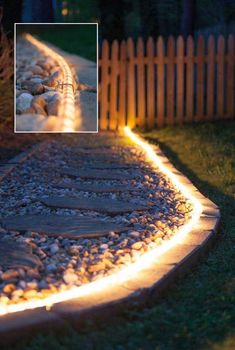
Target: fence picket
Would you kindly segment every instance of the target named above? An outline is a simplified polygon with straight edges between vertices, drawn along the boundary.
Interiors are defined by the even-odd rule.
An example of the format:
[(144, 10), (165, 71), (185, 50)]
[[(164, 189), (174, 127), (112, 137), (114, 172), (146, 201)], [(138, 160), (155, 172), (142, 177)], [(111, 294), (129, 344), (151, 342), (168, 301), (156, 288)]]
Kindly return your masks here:
[(210, 34), (208, 41), (207, 65), (207, 105), (206, 120), (211, 120), (214, 118), (215, 100), (215, 42), (214, 37)]
[(155, 124), (155, 87), (154, 80), (155, 82), (154, 69), (154, 44), (153, 39), (154, 38), (150, 37), (147, 42), (147, 62), (148, 60), (147, 67), (147, 124), (148, 128), (153, 128)]
[(165, 105), (165, 89), (164, 68), (164, 42), (162, 37), (160, 36), (157, 41), (157, 55), (158, 59), (157, 72), (157, 126), (160, 127), (164, 125), (165, 123), (165, 117), (164, 119), (165, 111), (164, 107)]
[(196, 115), (195, 119), (196, 121), (200, 121), (204, 119), (204, 61), (205, 57), (204, 46), (204, 38), (201, 36), (199, 36), (197, 46), (197, 72), (196, 93)]
[(167, 107), (166, 105), (167, 111), (167, 124), (173, 125), (174, 121), (174, 110), (175, 98), (174, 94), (175, 84), (174, 74), (175, 46), (175, 41), (173, 36), (168, 37), (167, 48), (167, 56), (168, 60), (167, 65)]
[(117, 126), (117, 79), (119, 71), (119, 67), (118, 54), (119, 46), (117, 40), (114, 40), (111, 47), (111, 66), (110, 87), (110, 115), (109, 126), (110, 130), (116, 130)]
[(138, 120), (137, 122), (140, 127), (144, 127), (145, 125), (145, 108), (146, 102), (145, 89), (144, 68), (144, 45), (143, 40), (142, 38), (138, 38), (137, 43), (137, 96), (138, 116)]
[(99, 127), (103, 130), (107, 129), (108, 125), (107, 113), (108, 111), (108, 92), (109, 76), (108, 72), (109, 66), (109, 45), (108, 43), (105, 39), (102, 44), (101, 55), (101, 71), (100, 92), (100, 114)]
[(193, 121), (194, 111), (194, 41), (193, 39), (190, 35), (187, 39), (186, 46), (186, 96), (186, 119), (189, 123)]
[(129, 38), (127, 41), (127, 53), (129, 61), (128, 60), (127, 71), (127, 101), (127, 105), (128, 103), (127, 110), (127, 123), (130, 128), (134, 128), (136, 125), (136, 109), (135, 88), (135, 75), (134, 66), (135, 68), (134, 59), (135, 56), (134, 51), (134, 46), (133, 39)]
[(235, 72), (234, 65), (235, 43), (235, 39), (234, 35), (230, 34), (228, 38), (228, 46), (227, 67), (227, 116), (230, 118), (234, 118), (235, 111), (234, 109), (235, 105), (234, 100), (235, 82), (235, 78), (234, 76)]
[(120, 75), (119, 94), (119, 112), (118, 123), (118, 127), (122, 127), (125, 126), (126, 122), (126, 43), (124, 40), (121, 42), (120, 53)]
[(220, 35), (218, 39), (217, 66), (217, 115), (219, 119), (222, 119), (224, 114), (224, 71), (225, 51), (225, 42), (224, 37)]
[(183, 122), (184, 110), (184, 41), (182, 36), (179, 36), (177, 40), (177, 90), (176, 111), (176, 119), (177, 125), (179, 122), (179, 124)]

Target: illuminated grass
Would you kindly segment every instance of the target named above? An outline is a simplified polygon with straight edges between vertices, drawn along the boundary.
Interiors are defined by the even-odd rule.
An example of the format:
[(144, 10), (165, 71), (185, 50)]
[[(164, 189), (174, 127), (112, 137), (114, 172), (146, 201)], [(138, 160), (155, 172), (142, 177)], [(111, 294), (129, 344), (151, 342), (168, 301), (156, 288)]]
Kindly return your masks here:
[(63, 27), (63, 30), (59, 30), (60, 28), (58, 27), (59, 32), (50, 30), (37, 33), (39, 37), (43, 40), (50, 42), (64, 50), (82, 56), (95, 62), (96, 60), (96, 26), (78, 26), (74, 29), (69, 26), (67, 28)]

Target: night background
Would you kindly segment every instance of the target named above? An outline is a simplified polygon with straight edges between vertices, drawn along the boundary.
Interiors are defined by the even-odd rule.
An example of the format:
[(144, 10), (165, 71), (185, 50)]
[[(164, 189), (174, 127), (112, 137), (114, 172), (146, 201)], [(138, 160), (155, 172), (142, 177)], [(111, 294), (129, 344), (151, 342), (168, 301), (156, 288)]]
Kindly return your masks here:
[(68, 1), (50, 0), (36, 0), (32, 1), (28, 0), (21, 1), (17, 0), (8, 0), (0, 2), (4, 8), (3, 24), (6, 31), (12, 33), (12, 23), (18, 22), (98, 22), (100, 31), (100, 40), (105, 39), (111, 40), (116, 39), (123, 39), (129, 36), (136, 38), (139, 36), (147, 37), (151, 35), (155, 37), (159, 35), (167, 36), (172, 35), (177, 36), (182, 33), (185, 36), (189, 34), (197, 35), (202, 34), (227, 34), (234, 31), (235, 5), (233, 0), (154, 0), (121, 0), (117, 1), (101, 0), (72, 0)]
[[(183, 278), (178, 280), (157, 303), (150, 301), (143, 310), (136, 305), (121, 311), (117, 317), (95, 322), (88, 320), (86, 325), (78, 331), (68, 326), (63, 332), (39, 335), (16, 345), (12, 350), (63, 350), (67, 349), (138, 350), (152, 349), (161, 350), (235, 350), (235, 336), (234, 332), (235, 318), (235, 256), (234, 252), (235, 232), (235, 125), (233, 113), (228, 120), (214, 116), (209, 121), (193, 122), (141, 131), (146, 140), (158, 144), (173, 164), (188, 177), (201, 192), (219, 206), (221, 211), (221, 225), (218, 235), (218, 239), (206, 257)], [(190, 34), (196, 41), (201, 34), (207, 43), (210, 34), (217, 39), (221, 35), (227, 40), (229, 34), (235, 34), (235, 0), (76, 0), (67, 1), (51, 0), (7, 0), (0, 3), (2, 21), (0, 67), (0, 162), (4, 162), (30, 146), (49, 137), (36, 135), (14, 135), (13, 130), (13, 58), (12, 43), (14, 22), (48, 23), (95, 22), (99, 23), (99, 45), (106, 39), (111, 43), (115, 38), (119, 41), (132, 37), (135, 43), (139, 37), (143, 37), (145, 44), (149, 36), (156, 38), (162, 35), (166, 43), (170, 34), (176, 39), (180, 34), (186, 39)], [(47, 38), (54, 44), (79, 53), (77, 45), (77, 36), (65, 31), (59, 38), (53, 33), (40, 31), (36, 33), (43, 39)], [(91, 60), (95, 54), (91, 46), (84, 55)], [(234, 96), (230, 95), (230, 101), (234, 111)], [(53, 135), (56, 140), (60, 140), (65, 136)], [(84, 34), (84, 42), (90, 39)], [(201, 85), (205, 88), (207, 82), (203, 81)], [(229, 83), (225, 75), (225, 84)]]

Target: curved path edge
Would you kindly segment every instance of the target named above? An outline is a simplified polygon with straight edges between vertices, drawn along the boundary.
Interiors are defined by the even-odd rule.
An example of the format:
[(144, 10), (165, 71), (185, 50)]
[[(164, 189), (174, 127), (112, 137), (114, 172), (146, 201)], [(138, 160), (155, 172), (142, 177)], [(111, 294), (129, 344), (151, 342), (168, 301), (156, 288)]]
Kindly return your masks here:
[[(55, 304), (54, 304), (48, 312), (45, 307), (0, 316), (0, 329), (1, 343), (7, 343), (14, 342), (21, 338), (26, 338), (32, 336), (35, 332), (48, 331), (65, 328), (69, 324), (76, 328), (84, 324), (89, 320), (97, 321), (107, 319), (124, 311), (126, 307), (145, 306), (149, 300), (156, 300), (162, 297), (163, 293), (180, 277), (189, 271), (207, 252), (216, 237), (220, 221), (220, 210), (212, 201), (207, 198), (192, 184), (190, 180), (175, 168), (168, 159), (158, 148), (154, 147), (156, 153), (181, 182), (190, 187), (190, 189), (203, 206), (203, 210), (198, 223), (190, 233), (188, 233), (183, 242), (177, 244), (163, 255), (157, 258), (157, 261), (147, 268), (143, 268), (134, 279), (130, 278), (127, 282), (117, 284), (105, 291), (97, 291), (95, 295), (90, 295)], [(0, 167), (0, 181), (20, 163), (31, 156), (37, 151), (46, 146), (47, 142), (44, 142), (35, 146), (31, 150), (22, 153), (8, 162), (6, 165)]]

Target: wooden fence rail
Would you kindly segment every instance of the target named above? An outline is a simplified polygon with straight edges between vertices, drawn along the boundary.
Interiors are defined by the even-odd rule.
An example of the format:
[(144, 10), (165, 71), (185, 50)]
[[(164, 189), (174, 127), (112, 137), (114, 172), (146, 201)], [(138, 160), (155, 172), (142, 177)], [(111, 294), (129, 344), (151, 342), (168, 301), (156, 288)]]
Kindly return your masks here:
[(136, 43), (131, 39), (119, 43), (115, 41), (110, 45), (104, 40), (100, 51), (99, 68), (99, 124), (101, 130), (115, 130), (125, 125), (132, 127), (138, 126), (146, 128), (160, 127), (166, 125), (180, 124), (185, 122), (202, 121), (235, 118), (235, 67), (235, 38), (232, 34), (226, 39), (220, 35), (217, 40), (211, 35), (206, 42), (201, 35), (196, 42), (189, 36), (186, 41), (180, 36), (176, 40), (170, 36), (166, 43), (161, 36), (155, 41), (150, 37), (145, 44), (141, 37)]

